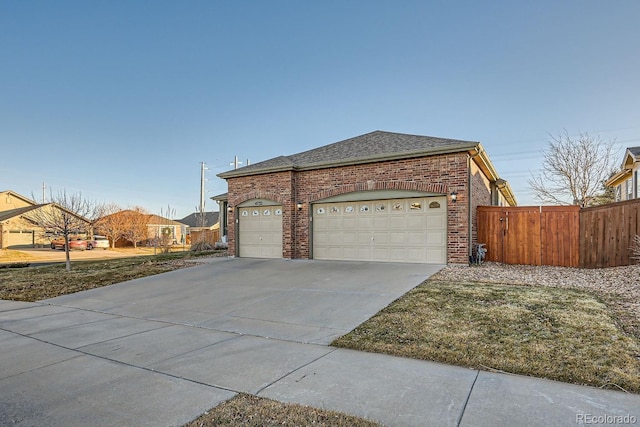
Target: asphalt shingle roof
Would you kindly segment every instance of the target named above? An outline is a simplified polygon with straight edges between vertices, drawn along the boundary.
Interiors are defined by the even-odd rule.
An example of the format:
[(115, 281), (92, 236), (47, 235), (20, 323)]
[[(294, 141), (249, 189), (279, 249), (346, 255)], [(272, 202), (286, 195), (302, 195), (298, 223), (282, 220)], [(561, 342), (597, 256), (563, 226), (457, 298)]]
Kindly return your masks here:
[(310, 169), (371, 162), (463, 151), (471, 149), (479, 145), (478, 142), (379, 131), (373, 132), (289, 156), (281, 156), (255, 164), (219, 174), (221, 178), (250, 175), (284, 170), (301, 169)]
[(628, 149), (631, 154), (635, 157), (637, 158), (640, 157), (640, 146), (636, 147), (629, 147)]
[(3, 221), (23, 214), (28, 212), (39, 208), (46, 205), (39, 204), (39, 205), (28, 206), (0, 212), (0, 221)]
[(183, 224), (187, 225), (190, 227), (209, 227), (214, 225), (218, 222), (219, 216), (219, 212), (205, 212), (205, 223), (200, 225), (200, 214), (196, 212), (189, 215), (177, 221)]

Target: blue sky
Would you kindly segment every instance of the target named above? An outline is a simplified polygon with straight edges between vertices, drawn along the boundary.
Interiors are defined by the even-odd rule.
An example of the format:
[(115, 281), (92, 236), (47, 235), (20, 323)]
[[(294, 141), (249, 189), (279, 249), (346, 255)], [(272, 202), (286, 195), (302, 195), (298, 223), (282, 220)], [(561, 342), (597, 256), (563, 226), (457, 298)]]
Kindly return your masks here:
[(501, 176), (510, 182), (520, 204), (535, 204), (526, 180), (541, 166), (541, 152), (552, 134), (586, 132), (616, 141), (619, 149), (640, 145), (640, 2), (635, 0), (595, 1), (378, 1), (372, 0), (272, 1), (0, 1), (0, 190), (8, 189), (40, 199), (43, 181), (51, 191), (79, 192), (97, 202), (115, 202), (125, 207), (139, 205), (156, 214), (170, 206), (178, 219), (194, 211), (200, 200), (200, 161), (207, 162), (207, 211), (218, 207), (209, 197), (226, 191), (226, 183), (215, 175), (228, 169), (235, 156), (252, 163), (313, 148), (377, 130), (481, 141)]

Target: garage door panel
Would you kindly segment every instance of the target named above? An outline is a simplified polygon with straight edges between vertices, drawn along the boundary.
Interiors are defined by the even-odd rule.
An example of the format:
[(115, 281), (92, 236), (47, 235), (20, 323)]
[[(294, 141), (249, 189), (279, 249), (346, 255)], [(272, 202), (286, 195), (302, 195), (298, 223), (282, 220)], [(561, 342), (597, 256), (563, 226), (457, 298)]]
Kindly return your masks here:
[(429, 243), (427, 233), (423, 232), (418, 232), (416, 233), (406, 233), (404, 241), (405, 245), (410, 246), (425, 246)]
[(357, 228), (357, 219), (354, 217), (348, 216), (350, 217), (343, 217), (342, 220), (342, 224), (344, 228), (345, 229), (349, 230), (353, 230)]
[(401, 246), (407, 243), (408, 239), (410, 236), (403, 232), (392, 232), (390, 233), (389, 234), (389, 244), (395, 246)]
[(358, 239), (358, 235), (357, 232), (346, 232), (342, 234), (343, 238), (343, 243), (347, 245), (353, 245), (357, 244)]
[(346, 236), (341, 233), (337, 231), (333, 232), (330, 232), (328, 235), (329, 238), (328, 241), (330, 244), (339, 244), (344, 243), (344, 239)]
[(382, 214), (378, 216), (374, 216), (372, 219), (373, 227), (376, 229), (385, 229), (385, 230), (389, 228), (389, 220), (388, 215), (384, 215)]
[(372, 235), (373, 240), (371, 241), (377, 245), (383, 244), (383, 245), (391, 243), (390, 242), (389, 233), (385, 232), (374, 232)]
[(412, 213), (407, 217), (406, 224), (407, 229), (419, 231), (417, 230), (424, 230), (426, 226), (426, 219), (424, 215), (416, 214), (417, 213)]
[(446, 226), (446, 219), (444, 216), (440, 215), (438, 216), (427, 216), (427, 221), (426, 225), (427, 229), (433, 229), (431, 228), (441, 229)]
[(428, 251), (424, 248), (408, 248), (407, 251), (407, 262), (425, 262), (425, 260), (427, 260), (426, 262), (434, 262), (432, 261), (428, 261), (427, 252)]
[(336, 251), (336, 254), (341, 254), (337, 257), (333, 259), (357, 259), (359, 255), (357, 246), (354, 246), (350, 247), (344, 247), (342, 251)]
[[(366, 260), (427, 263), (446, 263), (446, 196), (362, 202), (339, 202), (314, 205), (313, 235), (313, 257), (320, 259)], [(330, 217), (332, 221), (323, 221)]]
[(360, 245), (368, 245), (371, 243), (372, 237), (371, 233), (369, 232), (359, 232), (358, 234), (357, 243)]
[(369, 216), (361, 216), (357, 218), (357, 220), (356, 227), (361, 230), (364, 229), (369, 230), (373, 228), (373, 220), (374, 219)]
[(441, 250), (435, 249), (430, 249), (428, 250), (427, 251), (427, 262), (431, 263), (435, 263), (442, 264), (446, 263), (446, 251), (439, 249)]
[(444, 244), (446, 240), (446, 236), (444, 233), (440, 232), (429, 232), (425, 234), (426, 238), (426, 240), (430, 246), (437, 245), (435, 246), (440, 246)]
[(282, 258), (282, 206), (268, 206), (264, 207), (239, 208), (239, 256), (244, 257), (273, 258)]
[(406, 230), (407, 228), (407, 220), (405, 216), (391, 215), (389, 215), (388, 220), (388, 228), (394, 230)]

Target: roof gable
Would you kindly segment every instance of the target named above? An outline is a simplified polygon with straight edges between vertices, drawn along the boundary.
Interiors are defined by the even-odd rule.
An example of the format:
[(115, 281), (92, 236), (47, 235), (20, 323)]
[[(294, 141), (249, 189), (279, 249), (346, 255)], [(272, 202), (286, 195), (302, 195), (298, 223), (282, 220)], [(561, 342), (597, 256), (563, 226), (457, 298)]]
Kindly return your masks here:
[(218, 174), (222, 178), (226, 178), (290, 170), (318, 169), (353, 164), (369, 163), (390, 160), (456, 152), (465, 151), (478, 147), (479, 142), (469, 141), (378, 131), (369, 133), (303, 152), (287, 156), (281, 156), (238, 169)]
[[(12, 210), (18, 208), (23, 207), (22, 205), (34, 206), (38, 203), (11, 190), (0, 191), (0, 211)], [(16, 199), (21, 202), (16, 204), (16, 203), (11, 199)]]
[(628, 147), (624, 155), (622, 167), (623, 169), (632, 167), (634, 163), (640, 161), (640, 147)]

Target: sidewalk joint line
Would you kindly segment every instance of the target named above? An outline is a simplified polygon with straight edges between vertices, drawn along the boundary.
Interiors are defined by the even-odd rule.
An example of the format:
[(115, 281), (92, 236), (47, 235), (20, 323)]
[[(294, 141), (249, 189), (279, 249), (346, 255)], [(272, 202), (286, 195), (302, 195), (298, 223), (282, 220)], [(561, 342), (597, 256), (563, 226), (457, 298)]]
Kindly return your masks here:
[(290, 372), (283, 375), (255, 392), (255, 396), (257, 396), (263, 391), (281, 380), (286, 377), (302, 369), (331, 354), (339, 348), (334, 348), (326, 346), (326, 348), (331, 350), (326, 353), (296, 368)]
[(465, 412), (476, 382), (479, 376), (480, 370), (476, 370), (476, 374), (469, 391), (463, 405), (459, 416), (456, 423), (456, 427), (459, 427), (462, 421)]

